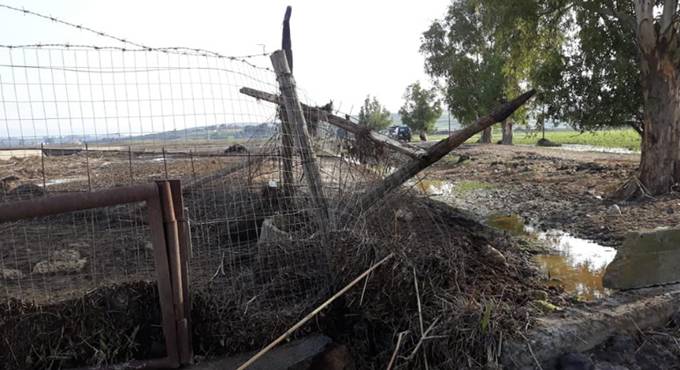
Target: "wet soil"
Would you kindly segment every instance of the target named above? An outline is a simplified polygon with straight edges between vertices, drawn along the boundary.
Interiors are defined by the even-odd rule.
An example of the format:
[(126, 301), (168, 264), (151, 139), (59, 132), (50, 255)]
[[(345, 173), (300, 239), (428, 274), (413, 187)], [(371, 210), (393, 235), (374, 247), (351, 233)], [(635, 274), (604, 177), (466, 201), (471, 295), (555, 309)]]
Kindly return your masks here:
[[(620, 244), (627, 231), (644, 228), (673, 227), (680, 224), (680, 192), (632, 202), (614, 202), (607, 197), (637, 171), (639, 159), (639, 154), (602, 153), (569, 151), (558, 148), (547, 148), (523, 146), (479, 145), (470, 145), (459, 148), (453, 155), (427, 170), (427, 178), (454, 183), (454, 189), (448, 201), (483, 218), (491, 214), (500, 212), (519, 215), (528, 223), (540, 230), (560, 229), (581, 238), (597, 241), (601, 244), (615, 246)], [(467, 185), (458, 192), (455, 185), (473, 181), (473, 186)], [(458, 163), (460, 157), (469, 159)]]

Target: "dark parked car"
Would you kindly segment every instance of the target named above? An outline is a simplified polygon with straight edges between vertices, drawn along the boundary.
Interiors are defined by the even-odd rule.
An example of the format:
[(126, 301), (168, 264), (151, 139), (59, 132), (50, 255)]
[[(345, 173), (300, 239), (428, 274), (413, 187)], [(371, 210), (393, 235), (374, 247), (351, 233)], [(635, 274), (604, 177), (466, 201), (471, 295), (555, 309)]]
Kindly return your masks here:
[(411, 141), (412, 135), (410, 128), (406, 126), (393, 126), (389, 128), (389, 130), (388, 135), (391, 137), (401, 141), (405, 141), (407, 142)]

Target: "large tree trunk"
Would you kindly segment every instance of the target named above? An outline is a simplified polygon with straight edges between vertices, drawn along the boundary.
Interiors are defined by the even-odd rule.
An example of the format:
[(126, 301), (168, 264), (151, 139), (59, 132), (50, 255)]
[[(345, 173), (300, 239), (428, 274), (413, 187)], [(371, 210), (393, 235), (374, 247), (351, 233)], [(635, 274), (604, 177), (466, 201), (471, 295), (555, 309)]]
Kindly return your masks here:
[(655, 27), (653, 14), (654, 0), (639, 0), (636, 4), (636, 12), (638, 27), (638, 38), (640, 50), (641, 78), (644, 106), (644, 132), (641, 148), (640, 180), (650, 194), (660, 194), (669, 192), (672, 186), (680, 181), (680, 77), (678, 73), (680, 66), (680, 46), (677, 33), (672, 25), (672, 21), (678, 1), (666, 1), (661, 22)]
[(492, 128), (490, 127), (483, 130), (481, 135), (480, 142), (482, 144), (490, 144), (492, 139)]
[(502, 137), (501, 144), (506, 145), (512, 145), (513, 137), (513, 122), (510, 120), (506, 120), (501, 123), (502, 129)]
[(640, 180), (651, 194), (660, 194), (669, 192), (673, 184), (680, 182), (680, 100), (678, 74), (675, 66), (670, 70), (651, 70), (643, 74), (645, 90), (644, 95), (644, 132), (641, 149), (642, 153), (640, 169)]

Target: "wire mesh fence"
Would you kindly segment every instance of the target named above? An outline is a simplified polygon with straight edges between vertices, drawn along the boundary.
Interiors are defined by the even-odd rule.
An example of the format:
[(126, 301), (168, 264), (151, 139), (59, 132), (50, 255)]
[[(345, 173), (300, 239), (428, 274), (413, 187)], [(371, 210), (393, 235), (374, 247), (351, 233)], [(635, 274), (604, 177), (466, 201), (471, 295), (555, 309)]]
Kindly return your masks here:
[[(284, 130), (285, 116), (278, 105), (241, 94), (244, 87), (272, 93), (280, 92), (278, 79), (265, 56), (229, 57), (202, 50), (179, 48), (157, 49), (113, 37), (124, 46), (57, 45), (0, 45), (0, 199), (5, 202), (144, 183), (159, 179), (181, 179), (189, 237), (189, 273), (196, 352), (200, 354), (234, 353), (253, 349), (265, 343), (329, 293), (337, 279), (333, 274), (336, 248), (351, 242), (358, 251), (364, 243), (370, 244), (369, 229), (375, 229), (361, 209), (361, 194), (411, 159), (329, 123), (324, 114), (333, 108), (316, 109), (306, 100), (307, 131), (315, 154), (327, 210), (321, 210), (308, 183), (310, 174), (301, 155), (299, 126), (291, 131)], [(36, 307), (51, 307), (74, 299), (87, 303), (93, 289), (154, 281), (146, 226), (137, 206), (119, 206), (3, 225), (7, 235), (0, 244), (2, 300), (11, 308), (11, 301), (31, 302)], [(152, 285), (133, 286), (134, 297), (111, 289), (97, 298), (107, 312), (121, 304), (143, 307), (138, 296), (154, 290)], [(58, 368), (81, 358), (72, 353), (61, 353), (67, 361), (51, 363), (55, 354), (48, 351), (39, 363)], [(121, 309), (134, 322), (141, 320), (147, 325), (157, 319)], [(116, 353), (97, 353), (103, 363), (125, 358)], [(387, 203), (404, 195), (402, 190), (381, 199)], [(381, 236), (391, 239), (392, 232), (382, 225)], [(329, 213), (326, 221), (318, 217), (320, 210)], [(53, 272), (55, 263), (66, 270)], [(140, 354), (131, 349), (132, 357)]]

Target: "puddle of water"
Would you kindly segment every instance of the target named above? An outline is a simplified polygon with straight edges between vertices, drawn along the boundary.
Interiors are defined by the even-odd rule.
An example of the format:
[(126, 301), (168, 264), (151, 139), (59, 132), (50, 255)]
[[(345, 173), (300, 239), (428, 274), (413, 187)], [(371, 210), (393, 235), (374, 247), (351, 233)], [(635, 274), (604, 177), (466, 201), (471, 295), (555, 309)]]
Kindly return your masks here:
[(525, 224), (522, 218), (514, 214), (494, 214), (487, 217), (486, 222), (489, 226), (509, 232), (514, 235), (535, 235), (538, 240), (544, 242), (551, 249), (552, 253), (534, 256), (535, 260), (544, 273), (549, 277), (549, 284), (559, 285), (567, 292), (575, 294), (579, 299), (587, 301), (602, 298), (610, 294), (610, 290), (603, 287), (602, 278), (608, 264), (614, 259), (616, 252), (614, 248), (602, 246), (592, 241), (574, 237), (564, 232), (556, 230), (537, 233), (533, 227)]
[(425, 194), (434, 196), (447, 195), (452, 193), (454, 188), (454, 184), (448, 181), (432, 179), (423, 179), (415, 184), (416, 188), (421, 192)]
[[(83, 177), (77, 177), (73, 178), (69, 178), (53, 179), (48, 179), (45, 183), (46, 186), (57, 185), (62, 184), (79, 181), (87, 180), (87, 178)], [(38, 185), (41, 186), (43, 185), (41, 181)]]
[(519, 216), (515, 214), (492, 214), (487, 217), (486, 222), (489, 226), (499, 229), (507, 231), (513, 235), (521, 235), (529, 232), (525, 227), (523, 219)]
[(538, 239), (545, 241), (554, 252), (553, 254), (535, 256), (536, 261), (544, 272), (548, 275), (550, 280), (560, 285), (568, 292), (574, 293), (579, 298), (583, 300), (590, 300), (602, 298), (611, 293), (609, 289), (603, 288), (602, 279), (606, 266), (614, 259), (616, 252), (615, 248), (605, 247), (591, 241), (574, 237), (566, 233), (558, 231), (551, 231), (546, 233), (538, 233)]
[(580, 144), (563, 144), (560, 148), (565, 150), (583, 152), (589, 151), (592, 152), (610, 153), (619, 154), (638, 154), (641, 152), (632, 150), (626, 148), (614, 147), (602, 147), (590, 145)]

